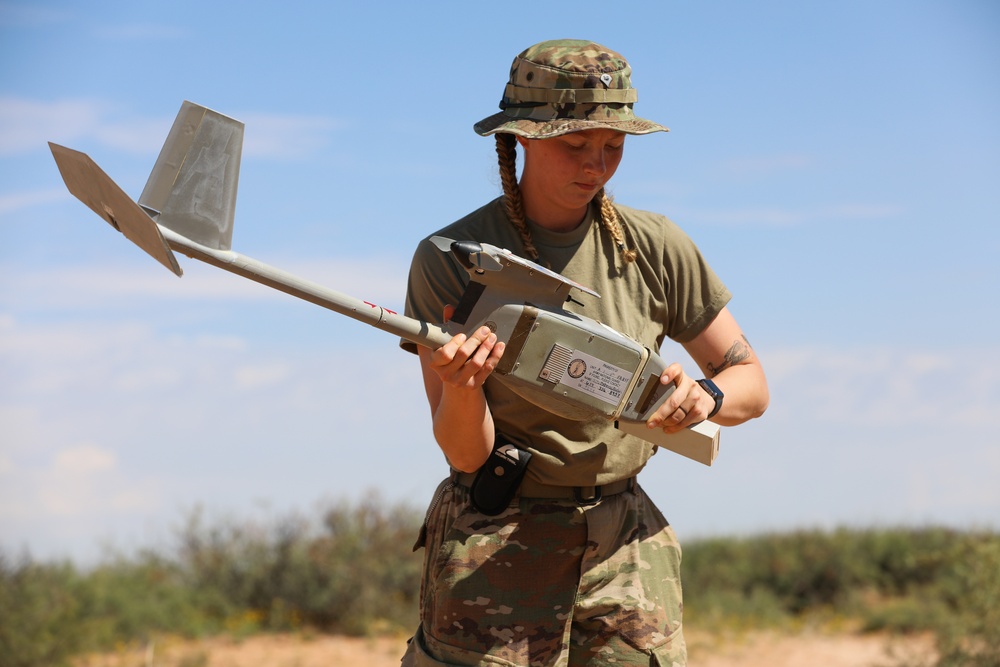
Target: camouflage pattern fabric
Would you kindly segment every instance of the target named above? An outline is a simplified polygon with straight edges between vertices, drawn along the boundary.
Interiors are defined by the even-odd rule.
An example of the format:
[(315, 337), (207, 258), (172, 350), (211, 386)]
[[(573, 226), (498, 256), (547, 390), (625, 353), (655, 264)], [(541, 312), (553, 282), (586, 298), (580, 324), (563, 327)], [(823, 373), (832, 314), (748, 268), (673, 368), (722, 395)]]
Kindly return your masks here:
[(641, 488), (605, 498), (595, 505), (581, 507), (573, 501), (516, 498), (504, 513), (490, 518), (475, 511), (468, 502), (468, 490), (447, 480), (442, 484), (429, 511), (423, 545), (426, 549), (421, 596), (421, 627), (403, 659), (403, 667), (432, 667), (444, 665), (553, 666), (679, 667), (687, 663), (682, 628), (682, 599), (679, 571), (681, 551), (672, 529)]
[(546, 138), (585, 129), (606, 128), (631, 134), (643, 134), (668, 130), (662, 125), (637, 117), (632, 110), (637, 97), (636, 89), (631, 86), (631, 68), (622, 55), (596, 43), (580, 40), (552, 40), (529, 47), (515, 58), (500, 106), (502, 111), (481, 121), (474, 126), (476, 132), (484, 136), (500, 132), (517, 134), (529, 138)]

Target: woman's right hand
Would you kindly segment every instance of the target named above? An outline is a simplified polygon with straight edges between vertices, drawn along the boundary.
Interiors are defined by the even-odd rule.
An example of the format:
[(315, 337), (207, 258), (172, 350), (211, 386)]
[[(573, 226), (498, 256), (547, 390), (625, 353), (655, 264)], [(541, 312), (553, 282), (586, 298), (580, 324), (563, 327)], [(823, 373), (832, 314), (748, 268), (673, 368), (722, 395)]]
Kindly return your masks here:
[(460, 333), (456, 335), (447, 343), (430, 354), (430, 367), (438, 376), (443, 384), (459, 388), (471, 389), (481, 387), (489, 375), (494, 371), (503, 353), (504, 345), (488, 327), (483, 326), (470, 336)]
[[(429, 368), (438, 376), (442, 383), (458, 388), (471, 389), (481, 387), (487, 378), (494, 370), (502, 357), (505, 346), (488, 327), (482, 326), (470, 336), (463, 333), (456, 334), (448, 343), (431, 352)], [(454, 306), (445, 306), (444, 321), (449, 321), (454, 312)]]

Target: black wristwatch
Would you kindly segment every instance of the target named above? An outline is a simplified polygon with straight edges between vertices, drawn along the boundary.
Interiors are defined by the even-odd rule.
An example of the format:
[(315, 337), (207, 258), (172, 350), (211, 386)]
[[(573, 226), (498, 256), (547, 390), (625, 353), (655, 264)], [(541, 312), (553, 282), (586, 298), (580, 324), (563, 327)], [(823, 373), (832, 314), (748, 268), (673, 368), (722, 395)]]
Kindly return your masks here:
[(706, 378), (697, 381), (700, 386), (715, 400), (715, 406), (707, 417), (709, 420), (719, 412), (723, 404), (724, 394), (712, 380)]

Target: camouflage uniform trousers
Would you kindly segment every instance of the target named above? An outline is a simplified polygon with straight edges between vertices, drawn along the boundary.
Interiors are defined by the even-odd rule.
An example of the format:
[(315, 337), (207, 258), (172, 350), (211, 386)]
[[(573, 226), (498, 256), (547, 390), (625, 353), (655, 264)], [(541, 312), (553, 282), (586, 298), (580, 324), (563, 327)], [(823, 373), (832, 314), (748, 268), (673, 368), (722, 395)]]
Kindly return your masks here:
[(486, 665), (513, 667), (571, 667), (612, 665), (616, 667), (683, 667), (686, 663), (686, 649), (682, 632), (681, 549), (672, 528), (641, 488), (610, 496), (586, 507), (573, 501), (516, 498), (504, 512), (491, 518), (470, 507), (467, 490), (446, 479), (437, 491), (419, 543), (426, 547), (421, 595), (421, 625), (402, 659), (402, 667), (428, 667)]

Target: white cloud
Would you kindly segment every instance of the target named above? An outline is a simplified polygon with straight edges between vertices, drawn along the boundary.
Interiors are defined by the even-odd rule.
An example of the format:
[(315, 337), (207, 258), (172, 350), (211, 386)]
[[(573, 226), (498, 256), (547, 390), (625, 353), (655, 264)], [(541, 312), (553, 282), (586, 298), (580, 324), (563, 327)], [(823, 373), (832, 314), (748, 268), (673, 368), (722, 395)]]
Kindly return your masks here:
[[(139, 345), (150, 338), (151, 329), (148, 325), (125, 322), (108, 327), (98, 325), (78, 324), (72, 327), (56, 326), (31, 327), (18, 324), (0, 331), (0, 365), (9, 381), (16, 382), (17, 394), (25, 396), (43, 396), (66, 391), (86, 391), (89, 382), (119, 376), (123, 365), (128, 363)], [(16, 391), (11, 385), (1, 395)]]
[[(37, 451), (45, 440), (45, 426), (43, 416), (45, 409), (44, 404), (8, 390), (7, 392), (0, 391), (0, 433), (4, 434), (0, 442), (0, 457), (4, 458), (5, 470), (10, 471), (13, 466), (13, 458)], [(0, 371), (11, 382), (13, 378), (9, 373), (4, 359), (0, 356)]]
[(234, 375), (237, 388), (245, 390), (258, 390), (268, 388), (281, 383), (290, 377), (292, 371), (286, 363), (270, 363), (272, 364), (243, 366), (237, 369)]
[(125, 369), (118, 374), (112, 386), (116, 389), (128, 392), (147, 392), (157, 389), (163, 389), (181, 386), (184, 377), (177, 369), (167, 365), (155, 365), (147, 367), (143, 367), (135, 370)]
[[(902, 349), (886, 346), (871, 345), (838, 349), (806, 347), (774, 351), (767, 355), (767, 372), (772, 382), (791, 391), (780, 398), (790, 412), (809, 416), (811, 422), (848, 422), (861, 426), (879, 426), (918, 427), (950, 421), (987, 432), (995, 415), (995, 406), (1000, 403), (1000, 360), (988, 359), (973, 370), (966, 363), (969, 354), (965, 350), (944, 348), (938, 350)], [(942, 387), (967, 387), (958, 400), (942, 391)]]
[(56, 455), (53, 462), (53, 470), (60, 472), (88, 474), (112, 470), (116, 467), (117, 462), (114, 453), (108, 450), (92, 444), (83, 444), (60, 450)]
[[(216, 269), (200, 266), (195, 261), (184, 264), (185, 276), (179, 279), (150, 259), (148, 267), (117, 264), (66, 266), (36, 269), (6, 265), (0, 266), (0, 276), (5, 276), (5, 283), (10, 289), (0, 293), (0, 297), (8, 307), (31, 309), (36, 307), (73, 309), (116, 302), (123, 305), (130, 300), (144, 300), (153, 302), (171, 299), (202, 301), (219, 299), (254, 300), (272, 298), (277, 293)], [(113, 237), (108, 233), (109, 242), (128, 243), (123, 237)], [(140, 259), (146, 257), (135, 247), (135, 254)], [(100, 221), (94, 216), (95, 225)]]
[(318, 153), (328, 146), (333, 132), (343, 128), (344, 123), (331, 117), (319, 116), (276, 114), (260, 114), (252, 113), (240, 118), (246, 124), (244, 154), (250, 156), (283, 159), (298, 159)]
[(37, 150), (51, 140), (57, 143), (71, 142), (99, 131), (102, 117), (108, 112), (105, 104), (90, 100), (63, 100), (50, 102), (0, 95), (0, 156), (8, 156), (26, 153)]
[(829, 207), (817, 210), (810, 217), (811, 219), (832, 218), (847, 220), (873, 220), (899, 217), (906, 212), (906, 208), (900, 205), (888, 204), (863, 204), (853, 203)]
[[(78, 30), (84, 27), (81, 18), (76, 12), (26, 3), (0, 2), (0, 26), (18, 28), (38, 28), (60, 23), (73, 22)], [(120, 24), (100, 22), (94, 24), (89, 36), (104, 40), (133, 40), (144, 41), (180, 39), (191, 34), (190, 29), (162, 23), (124, 23)], [(90, 12), (83, 12), (89, 16)]]
[(148, 155), (157, 153), (165, 138), (171, 122), (169, 115), (158, 115), (154, 117), (137, 117), (107, 101), (85, 98), (48, 101), (6, 95), (0, 97), (0, 157), (16, 156), (39, 150), (50, 142), (74, 148), (81, 142), (94, 142), (128, 154)]
[(156, 505), (158, 493), (155, 482), (129, 478), (119, 467), (116, 453), (105, 447), (90, 443), (82, 443), (57, 449), (49, 459), (40, 461), (15, 460), (12, 456), (3, 454), (4, 465), (0, 467), (0, 525), (13, 522), (32, 521), (42, 517), (57, 521), (67, 518), (84, 518), (105, 513), (117, 514), (148, 510)]
[(93, 136), (100, 144), (127, 154), (153, 155), (158, 153), (167, 135), (172, 120), (163, 116), (154, 118), (129, 118), (118, 120), (102, 119), (99, 125), (93, 128)]
[[(137, 116), (108, 102), (92, 99), (67, 99), (51, 101), (0, 95), (0, 157), (18, 155), (37, 150), (49, 141), (73, 148), (76, 142), (93, 141), (128, 154), (156, 154), (163, 143), (173, 119), (169, 114), (158, 114), (152, 117)], [(331, 117), (314, 115), (248, 113), (237, 117), (247, 124), (244, 152), (256, 158), (299, 159), (323, 150), (329, 144), (332, 133), (344, 127), (343, 122)]]
[(803, 224), (806, 220), (806, 216), (800, 211), (777, 208), (745, 208), (724, 210), (700, 209), (680, 210), (674, 215), (689, 220), (728, 226), (751, 226), (760, 225), (774, 227), (785, 227)]
[(160, 23), (125, 23), (123, 24), (102, 24), (95, 28), (94, 33), (97, 38), (104, 40), (115, 40), (148, 42), (155, 41), (172, 41), (186, 38), (192, 35), (192, 31), (188, 28), (184, 28), (179, 26)]
[(65, 188), (48, 188), (40, 190), (29, 191), (0, 196), (0, 217), (11, 213), (56, 201), (64, 200), (72, 196)]
[[(76, 309), (114, 305), (124, 308), (137, 301), (153, 304), (172, 299), (192, 303), (211, 301), (272, 302), (294, 298), (276, 290), (197, 261), (179, 257), (185, 276), (177, 278), (149, 259), (148, 268), (137, 270), (135, 266), (115, 264), (64, 266), (43, 269), (0, 263), (0, 307), (16, 310), (59, 309)], [(391, 308), (401, 306), (405, 289), (407, 268), (404, 263), (381, 258), (338, 258), (327, 260), (274, 260), (272, 266), (348, 297), (386, 305)], [(108, 243), (129, 243), (125, 239), (107, 229)], [(138, 248), (129, 248), (138, 259), (146, 258)], [(91, 216), (93, 225), (106, 225), (98, 217)]]
[(7, 26), (17, 28), (31, 28), (66, 22), (73, 18), (73, 13), (50, 7), (45, 7), (34, 4), (7, 2), (1, 2), (0, 7), (0, 26)]
[(775, 207), (730, 209), (706, 209), (677, 207), (674, 213), (675, 217), (703, 223), (727, 226), (752, 226), (785, 227), (797, 226), (832, 220), (841, 221), (859, 221), (882, 220), (896, 218), (906, 212), (904, 207), (892, 204), (878, 204), (851, 203), (814, 208), (794, 209)]
[(803, 170), (813, 165), (816, 161), (812, 156), (801, 154), (779, 154), (771, 155), (730, 158), (723, 163), (723, 170), (733, 175), (740, 176), (768, 176), (776, 172)]

